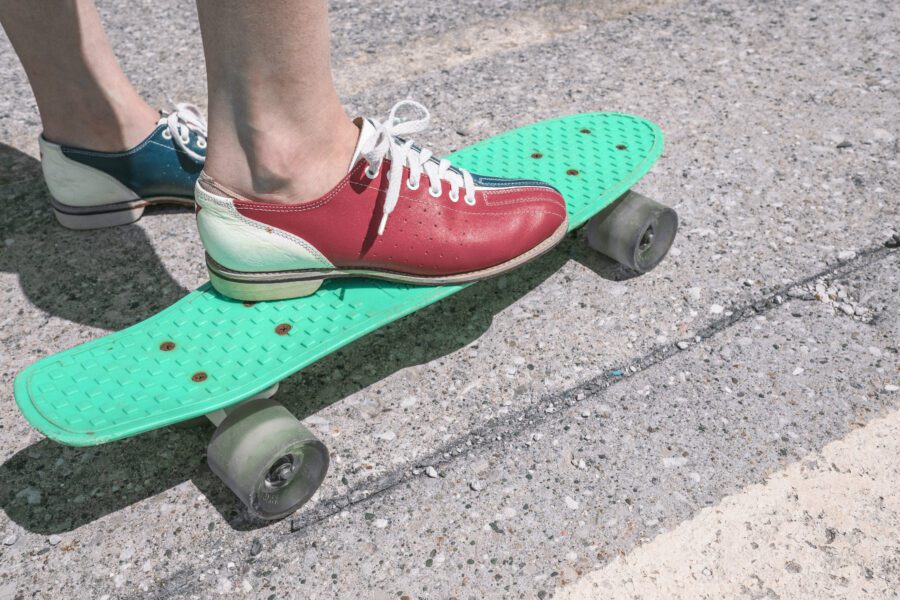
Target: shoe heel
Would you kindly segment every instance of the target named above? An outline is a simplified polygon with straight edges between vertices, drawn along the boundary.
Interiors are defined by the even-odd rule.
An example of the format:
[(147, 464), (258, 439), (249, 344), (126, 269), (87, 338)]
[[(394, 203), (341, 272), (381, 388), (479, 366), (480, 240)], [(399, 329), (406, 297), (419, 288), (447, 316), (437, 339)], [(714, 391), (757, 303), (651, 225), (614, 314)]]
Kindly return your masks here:
[(104, 228), (130, 224), (140, 219), (145, 207), (135, 207), (106, 212), (101, 212), (86, 214), (77, 214), (64, 212), (53, 206), (53, 211), (59, 224), (66, 228), (76, 230), (84, 230)]
[(208, 270), (211, 284), (219, 293), (232, 299), (244, 301), (254, 301), (279, 300), (303, 297), (314, 294), (323, 283), (323, 279), (315, 279), (299, 281), (279, 282), (241, 282), (221, 277), (211, 270)]

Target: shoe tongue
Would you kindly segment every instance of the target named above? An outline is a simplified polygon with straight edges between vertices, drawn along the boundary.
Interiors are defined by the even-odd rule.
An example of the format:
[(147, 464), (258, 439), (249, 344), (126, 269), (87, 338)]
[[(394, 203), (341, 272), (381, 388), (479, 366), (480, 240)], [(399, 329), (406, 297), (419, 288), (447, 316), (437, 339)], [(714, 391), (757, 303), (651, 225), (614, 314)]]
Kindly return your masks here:
[(360, 133), (356, 147), (348, 168), (348, 172), (352, 170), (360, 159), (362, 154), (370, 150), (374, 145), (377, 135), (375, 127), (369, 119), (360, 118), (355, 121), (357, 125), (360, 129)]

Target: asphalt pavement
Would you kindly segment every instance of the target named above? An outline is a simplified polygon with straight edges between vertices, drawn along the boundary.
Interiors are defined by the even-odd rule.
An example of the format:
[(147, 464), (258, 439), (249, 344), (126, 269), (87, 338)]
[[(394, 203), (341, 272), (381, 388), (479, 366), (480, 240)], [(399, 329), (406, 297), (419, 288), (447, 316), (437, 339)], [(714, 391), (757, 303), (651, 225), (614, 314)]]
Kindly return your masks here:
[[(284, 381), (277, 396), (332, 450), (332, 471), (312, 502), (292, 517), (272, 524), (256, 523), (204, 463), (210, 429), (164, 429), (105, 446), (78, 450), (51, 443), (27, 424), (13, 403), (12, 379), (29, 362), (142, 320), (206, 280), (191, 211), (149, 210), (137, 225), (92, 232), (64, 231), (50, 213), (37, 152), (39, 121), (26, 79), (8, 43), (0, 42), (0, 384), (0, 599), (13, 598), (473, 598), (799, 598), (896, 597), (900, 584), (900, 389), (900, 65), (900, 4), (873, 0), (791, 1), (628, 0), (419, 3), (362, 1), (331, 3), (337, 84), (350, 113), (382, 117), (396, 100), (412, 97), (432, 108), (435, 126), (420, 140), (443, 154), (514, 127), (554, 116), (598, 110), (635, 113), (661, 125), (667, 150), (637, 190), (678, 210), (681, 231), (668, 258), (654, 272), (634, 278), (593, 252), (578, 234), (528, 268), (473, 287), (368, 336)], [(154, 105), (186, 100), (205, 107), (205, 79), (199, 34), (191, 2), (103, 0), (100, 5), (125, 71)]]

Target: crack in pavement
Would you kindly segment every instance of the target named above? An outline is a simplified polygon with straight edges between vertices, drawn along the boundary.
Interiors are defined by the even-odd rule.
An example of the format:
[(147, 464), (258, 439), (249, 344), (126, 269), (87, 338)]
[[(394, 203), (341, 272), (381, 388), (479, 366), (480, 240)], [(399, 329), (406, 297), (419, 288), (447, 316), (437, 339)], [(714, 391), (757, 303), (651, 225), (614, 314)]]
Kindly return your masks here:
[(516, 413), (493, 418), (480, 427), (446, 444), (420, 459), (412, 470), (407, 466), (366, 481), (344, 493), (320, 501), (316, 507), (306, 511), (299, 517), (291, 519), (288, 535), (301, 532), (349, 508), (368, 503), (401, 485), (427, 475), (424, 471), (426, 466), (438, 468), (448, 466), (475, 450), (484, 449), (517, 437), (523, 432), (554, 418), (557, 412), (574, 406), (586, 398), (599, 396), (609, 388), (668, 360), (736, 325), (756, 316), (769, 312), (788, 301), (788, 290), (807, 285), (822, 277), (839, 277), (860, 271), (890, 256), (898, 247), (899, 233), (879, 245), (859, 251), (855, 258), (839, 262), (815, 273), (781, 286), (763, 297), (730, 309), (724, 317), (715, 320), (689, 336), (654, 348), (649, 352), (633, 359), (625, 365), (604, 369), (603, 373), (577, 385), (557, 393), (545, 396)]

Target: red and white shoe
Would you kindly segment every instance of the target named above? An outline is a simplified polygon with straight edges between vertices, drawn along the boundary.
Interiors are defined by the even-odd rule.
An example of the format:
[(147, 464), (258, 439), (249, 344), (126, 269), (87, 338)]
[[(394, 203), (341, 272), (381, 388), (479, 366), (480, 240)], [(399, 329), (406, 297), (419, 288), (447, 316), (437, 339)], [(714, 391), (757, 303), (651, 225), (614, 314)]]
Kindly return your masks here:
[[(387, 121), (361, 120), (359, 140), (348, 173), (330, 192), (315, 200), (294, 205), (256, 201), (239, 196), (202, 173), (196, 185), (197, 221), (212, 284), (220, 293), (239, 300), (269, 300), (303, 296), (314, 293), (325, 278), (353, 276), (372, 277), (413, 284), (434, 285), (470, 282), (502, 274), (548, 251), (563, 238), (567, 230), (567, 213), (564, 198), (548, 184), (532, 180), (512, 180), (474, 175), (399, 137), (424, 130), (430, 117), (423, 105), (406, 100), (394, 106)], [(406, 106), (420, 112), (421, 119), (400, 120), (397, 111)]]

